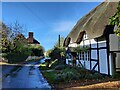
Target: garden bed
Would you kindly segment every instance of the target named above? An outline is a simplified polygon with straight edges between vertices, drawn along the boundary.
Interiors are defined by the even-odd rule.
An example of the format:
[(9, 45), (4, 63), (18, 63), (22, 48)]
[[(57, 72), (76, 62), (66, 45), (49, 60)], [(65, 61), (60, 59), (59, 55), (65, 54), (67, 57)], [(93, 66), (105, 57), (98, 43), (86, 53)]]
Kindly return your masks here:
[(96, 72), (92, 72), (83, 68), (78, 67), (74, 67), (66, 65), (63, 64), (62, 61), (56, 61), (53, 63), (52, 61), (52, 65), (49, 66), (51, 67), (46, 67), (47, 63), (44, 63), (39, 66), (41, 67), (39, 67), (42, 72), (43, 76), (46, 78), (53, 88), (67, 88), (80, 86), (84, 86), (94, 84), (105, 82), (111, 81), (115, 81), (120, 80), (119, 74), (117, 78), (108, 77), (107, 75), (103, 75)]

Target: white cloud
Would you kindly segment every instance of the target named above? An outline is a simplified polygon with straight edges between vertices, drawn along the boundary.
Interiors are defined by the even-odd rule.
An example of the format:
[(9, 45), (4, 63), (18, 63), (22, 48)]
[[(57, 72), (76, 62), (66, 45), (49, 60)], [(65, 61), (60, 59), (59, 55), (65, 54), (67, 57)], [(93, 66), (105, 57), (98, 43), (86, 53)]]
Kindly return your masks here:
[(76, 22), (74, 21), (61, 21), (59, 22), (51, 24), (53, 25), (53, 32), (58, 32), (59, 33), (63, 32), (67, 32), (71, 31), (74, 26)]

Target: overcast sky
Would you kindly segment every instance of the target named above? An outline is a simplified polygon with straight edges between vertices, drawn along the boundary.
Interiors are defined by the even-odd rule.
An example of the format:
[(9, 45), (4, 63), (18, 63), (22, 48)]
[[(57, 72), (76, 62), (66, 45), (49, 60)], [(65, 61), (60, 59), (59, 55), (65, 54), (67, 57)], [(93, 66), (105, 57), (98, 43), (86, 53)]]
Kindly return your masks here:
[(2, 4), (2, 18), (3, 22), (7, 24), (12, 23), (16, 21), (17, 21), (21, 24), (25, 25), (26, 29), (27, 27), (26, 37), (28, 37), (28, 32), (30, 31), (34, 32), (34, 38), (40, 42), (43, 47), (44, 45), (45, 50), (52, 49), (55, 43), (58, 39), (58, 35), (60, 34), (61, 36), (66, 37), (68, 34), (72, 29), (79, 19), (82, 17), (98, 5), (101, 3), (99, 2), (15, 2), (5, 2), (3, 3)]

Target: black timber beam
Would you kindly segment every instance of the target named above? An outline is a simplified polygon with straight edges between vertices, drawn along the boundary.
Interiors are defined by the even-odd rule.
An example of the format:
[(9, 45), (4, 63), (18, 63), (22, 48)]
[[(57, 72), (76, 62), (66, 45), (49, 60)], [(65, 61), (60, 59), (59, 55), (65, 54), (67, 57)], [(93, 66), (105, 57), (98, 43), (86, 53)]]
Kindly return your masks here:
[(106, 40), (107, 52), (107, 62), (108, 74), (110, 77), (110, 68), (109, 55), (109, 50), (110, 52), (109, 47), (109, 35), (106, 35)]
[(96, 66), (97, 68), (98, 63), (98, 61), (93, 68), (92, 70), (95, 70)]
[(97, 40), (97, 53), (98, 65), (98, 72), (100, 72), (100, 68), (99, 61), (99, 48), (98, 37)]

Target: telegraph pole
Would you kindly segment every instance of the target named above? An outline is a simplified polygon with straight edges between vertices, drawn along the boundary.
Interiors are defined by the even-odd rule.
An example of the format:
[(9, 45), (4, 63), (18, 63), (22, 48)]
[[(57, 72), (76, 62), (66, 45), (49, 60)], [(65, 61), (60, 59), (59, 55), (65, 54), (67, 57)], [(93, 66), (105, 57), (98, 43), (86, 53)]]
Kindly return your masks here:
[(59, 38), (59, 48), (60, 46), (60, 34), (58, 38)]

